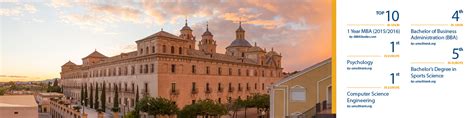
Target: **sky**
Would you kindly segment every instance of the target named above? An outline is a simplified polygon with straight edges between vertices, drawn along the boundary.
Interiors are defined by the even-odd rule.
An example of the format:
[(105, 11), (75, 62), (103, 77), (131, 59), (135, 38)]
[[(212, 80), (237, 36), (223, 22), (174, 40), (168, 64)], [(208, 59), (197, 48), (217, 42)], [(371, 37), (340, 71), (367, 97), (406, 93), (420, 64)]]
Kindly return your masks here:
[(125, 52), (136, 50), (135, 41), (162, 30), (178, 35), (186, 19), (198, 41), (201, 37), (207, 23), (217, 42), (217, 53), (224, 53), (226, 48), (235, 37), (235, 31), (238, 27), (238, 23), (242, 20), (242, 26), (246, 32), (246, 39), (252, 44), (257, 43), (257, 45), (268, 50), (272, 48), (283, 55), (282, 64), (285, 72), (291, 72), (303, 69), (330, 57), (331, 53), (331, 0), (197, 0), (125, 0), (121, 1), (111, 0), (70, 0), (32, 1), (0, 0), (0, 82), (11, 81), (31, 81), (48, 79), (60, 77), (60, 66), (69, 61), (82, 65), (81, 59), (96, 50), (109, 57)]

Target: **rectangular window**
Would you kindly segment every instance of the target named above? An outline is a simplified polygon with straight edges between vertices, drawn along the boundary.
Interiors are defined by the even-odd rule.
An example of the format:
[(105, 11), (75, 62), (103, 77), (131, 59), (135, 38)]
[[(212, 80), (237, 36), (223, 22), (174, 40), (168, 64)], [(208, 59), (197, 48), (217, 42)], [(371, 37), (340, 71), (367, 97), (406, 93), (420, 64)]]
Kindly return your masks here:
[(221, 67), (218, 67), (218, 75), (221, 75)]
[(143, 84), (145, 85), (145, 93), (148, 93), (148, 83)]
[(143, 65), (140, 65), (139, 73), (141, 73), (139, 74), (143, 73)]
[(218, 91), (221, 92), (222, 91), (221, 84), (222, 83), (218, 83)]
[(263, 82), (262, 85), (262, 90), (265, 90), (265, 86)]
[(171, 73), (175, 73), (176, 71), (176, 66), (177, 65), (173, 64), (171, 66)]
[(232, 68), (229, 68), (229, 75), (232, 75)]
[(246, 83), (246, 89), (249, 90), (250, 90), (249, 83)]
[(196, 66), (194, 65), (192, 65), (192, 73), (195, 74), (196, 74)]
[(135, 73), (135, 67), (133, 65), (131, 68), (131, 75), (134, 75)]
[(122, 88), (122, 84), (120, 82), (119, 84), (118, 91), (120, 92)]
[(206, 74), (210, 75), (208, 74), (210, 74), (210, 67), (208, 65), (206, 68)]
[(132, 85), (132, 92), (135, 92), (135, 88), (134, 90), (135, 87), (133, 82)]
[(118, 76), (121, 76), (122, 72), (122, 68), (120, 66), (118, 69)]
[(124, 75), (128, 75), (128, 67), (125, 67), (124, 70)]
[(238, 83), (238, 91), (242, 91), (241, 85), (242, 84)]
[(172, 83), (171, 85), (171, 89), (173, 93), (176, 92), (176, 83)]
[(148, 64), (145, 64), (144, 69), (144, 73), (148, 73)]
[(150, 69), (150, 73), (154, 73), (154, 64), (149, 65), (151, 66)]
[(295, 88), (291, 90), (291, 100), (294, 101), (305, 101), (306, 99), (305, 90), (301, 88)]
[(238, 76), (241, 76), (241, 69), (238, 69)]
[(192, 91), (193, 93), (196, 92), (196, 83), (194, 82), (192, 82)]
[(127, 83), (125, 83), (125, 91), (129, 90), (128, 89)]

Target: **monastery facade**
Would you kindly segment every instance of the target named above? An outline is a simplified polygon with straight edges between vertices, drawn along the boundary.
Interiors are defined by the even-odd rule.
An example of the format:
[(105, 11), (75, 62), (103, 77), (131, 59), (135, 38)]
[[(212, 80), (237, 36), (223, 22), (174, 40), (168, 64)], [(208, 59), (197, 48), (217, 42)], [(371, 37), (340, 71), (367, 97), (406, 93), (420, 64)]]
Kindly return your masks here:
[(231, 99), (235, 99), (240, 98), (244, 99), (254, 93), (268, 93), (270, 85), (282, 78), (283, 74), (281, 65), (282, 55), (272, 49), (268, 51), (256, 45), (252, 45), (245, 39), (245, 31), (240, 23), (235, 33), (236, 37), (226, 48), (225, 53), (216, 53), (217, 42), (214, 38), (210, 30), (206, 27), (206, 31), (201, 35), (201, 40), (197, 42), (192, 30), (186, 21), (185, 25), (180, 31), (180, 35), (178, 36), (162, 30), (144, 38), (136, 41), (137, 50), (110, 57), (104, 55), (97, 51), (95, 51), (82, 59), (82, 64), (76, 64), (70, 61), (62, 66), (61, 77), (61, 83), (65, 95), (79, 101), (80, 99), (81, 86), (87, 85), (89, 92), (91, 88), (96, 89), (94, 84), (98, 83), (101, 92), (102, 84), (105, 81), (107, 94), (106, 102), (108, 108), (111, 108), (113, 103), (113, 85), (119, 86), (119, 100), (121, 110), (126, 110), (133, 109), (135, 98), (135, 93), (138, 89), (141, 98), (145, 95), (149, 95), (153, 97), (162, 97), (173, 100), (181, 108), (188, 104), (192, 104), (198, 100), (209, 99), (224, 103)]

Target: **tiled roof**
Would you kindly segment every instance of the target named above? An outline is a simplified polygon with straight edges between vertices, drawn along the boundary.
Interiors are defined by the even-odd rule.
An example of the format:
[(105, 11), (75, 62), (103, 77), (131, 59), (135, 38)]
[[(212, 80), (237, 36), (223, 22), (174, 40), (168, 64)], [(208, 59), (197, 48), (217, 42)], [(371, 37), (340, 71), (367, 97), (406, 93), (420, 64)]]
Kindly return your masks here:
[(87, 58), (92, 58), (90, 57), (97, 58), (106, 58), (108, 57), (104, 55), (97, 51), (95, 51), (93, 52), (87, 56), (82, 59)]

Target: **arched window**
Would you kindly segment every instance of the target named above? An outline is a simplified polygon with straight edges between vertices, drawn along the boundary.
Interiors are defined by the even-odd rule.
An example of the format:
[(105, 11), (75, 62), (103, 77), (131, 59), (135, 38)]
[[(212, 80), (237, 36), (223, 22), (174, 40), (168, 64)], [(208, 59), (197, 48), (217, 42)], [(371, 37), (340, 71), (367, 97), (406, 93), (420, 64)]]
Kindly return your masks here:
[(174, 54), (174, 46), (171, 46), (171, 53)]
[(155, 51), (155, 46), (152, 46), (152, 53), (155, 53), (156, 49)]
[(162, 51), (164, 53), (166, 53), (166, 45), (163, 45), (162, 48), (163, 48)]
[(146, 54), (149, 54), (149, 47), (146, 47)]

